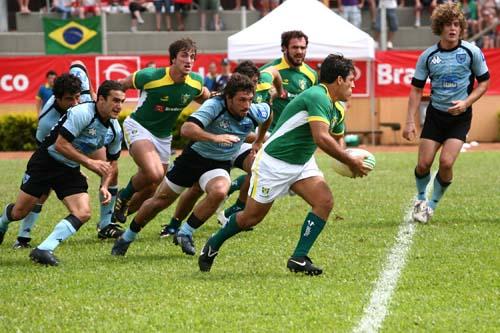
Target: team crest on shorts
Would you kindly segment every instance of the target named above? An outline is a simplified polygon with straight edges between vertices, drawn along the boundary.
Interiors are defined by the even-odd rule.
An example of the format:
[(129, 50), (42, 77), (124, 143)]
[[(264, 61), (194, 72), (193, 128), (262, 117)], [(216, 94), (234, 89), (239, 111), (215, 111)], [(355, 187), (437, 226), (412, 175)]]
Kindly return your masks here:
[(263, 197), (267, 197), (269, 196), (270, 188), (262, 187), (261, 188), (261, 194)]
[(456, 59), (459, 64), (460, 62), (460, 64), (465, 62), (466, 60), (466, 54), (464, 53), (459, 53), (461, 54), (456, 54)]
[(22, 181), (23, 185), (24, 184), (30, 179), (30, 175), (26, 174), (24, 174)]

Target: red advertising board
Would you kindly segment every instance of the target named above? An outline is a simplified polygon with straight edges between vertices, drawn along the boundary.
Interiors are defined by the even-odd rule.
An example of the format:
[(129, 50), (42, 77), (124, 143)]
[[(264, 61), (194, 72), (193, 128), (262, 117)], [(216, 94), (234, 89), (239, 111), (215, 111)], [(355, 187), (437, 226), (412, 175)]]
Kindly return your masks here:
[[(169, 66), (169, 59), (167, 55), (139, 55), (135, 56), (36, 56), (10, 57), (0, 57), (0, 103), (33, 103), (39, 88), (45, 81), (45, 73), (51, 69), (59, 73), (67, 71), (71, 62), (75, 60), (80, 60), (84, 62), (89, 72), (93, 85), (106, 79), (116, 79), (124, 77), (145, 66), (152, 61), (158, 66)], [(385, 97), (408, 96), (410, 89), (410, 85), (416, 62), (421, 51), (389, 51), (376, 53), (375, 70), (372, 76), (375, 80), (375, 92), (377, 97)], [(491, 76), (491, 81), (488, 94), (500, 94), (500, 75), (496, 75), (500, 70), (500, 49), (493, 49), (484, 51)], [(368, 63), (356, 60), (355, 65), (357, 69), (354, 96), (368, 96), (369, 90), (368, 86), (369, 80), (367, 71)], [(204, 75), (209, 63), (213, 61), (219, 65), (225, 54), (199, 54), (195, 63), (194, 70)], [(137, 91), (131, 91), (127, 93), (128, 100), (138, 99)], [(314, 68), (318, 67), (316, 62), (309, 64)]]

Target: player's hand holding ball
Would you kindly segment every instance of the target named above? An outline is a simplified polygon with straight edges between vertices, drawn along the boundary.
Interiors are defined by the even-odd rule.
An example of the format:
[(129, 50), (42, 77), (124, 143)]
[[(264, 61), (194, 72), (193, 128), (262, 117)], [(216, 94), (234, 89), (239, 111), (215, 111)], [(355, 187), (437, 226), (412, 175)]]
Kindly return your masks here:
[(353, 178), (366, 176), (370, 172), (374, 169), (376, 162), (375, 157), (369, 152), (363, 149), (357, 148), (350, 148), (345, 151), (353, 157), (354, 163), (349, 166), (335, 159), (334, 158), (332, 166), (334, 171), (343, 176)]

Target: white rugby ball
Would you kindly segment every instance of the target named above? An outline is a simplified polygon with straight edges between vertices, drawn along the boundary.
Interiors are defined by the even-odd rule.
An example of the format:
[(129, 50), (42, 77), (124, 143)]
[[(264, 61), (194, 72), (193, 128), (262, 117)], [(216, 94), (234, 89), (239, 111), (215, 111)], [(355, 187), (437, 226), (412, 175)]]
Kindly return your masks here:
[[(350, 148), (345, 151), (352, 156), (365, 156), (363, 163), (371, 172), (374, 168), (376, 163), (375, 156), (366, 150), (359, 148)], [(332, 166), (334, 171), (339, 174), (346, 177), (354, 178), (354, 175), (350, 169), (347, 165), (341, 162), (334, 158)]]

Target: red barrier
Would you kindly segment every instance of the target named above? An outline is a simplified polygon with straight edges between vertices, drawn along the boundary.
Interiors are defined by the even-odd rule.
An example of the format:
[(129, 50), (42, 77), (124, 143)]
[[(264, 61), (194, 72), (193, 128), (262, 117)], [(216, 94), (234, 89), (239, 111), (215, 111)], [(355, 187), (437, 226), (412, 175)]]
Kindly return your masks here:
[[(39, 88), (45, 81), (45, 73), (52, 69), (59, 73), (68, 71), (70, 63), (75, 60), (80, 60), (84, 62), (88, 69), (93, 85), (106, 79), (116, 79), (124, 77), (138, 69), (145, 67), (147, 63), (154, 61), (157, 66), (169, 66), (168, 55), (139, 55), (137, 56), (40, 56), (0, 57), (0, 103), (33, 103)], [(409, 92), (415, 64), (421, 51), (390, 51), (376, 53), (375, 73), (371, 76), (375, 77), (375, 91), (377, 97), (384, 97), (407, 96)], [(484, 51), (491, 76), (491, 82), (488, 94), (500, 94), (500, 75), (494, 75), (500, 72), (500, 49)], [(368, 96), (367, 62), (357, 61), (355, 65), (357, 70), (356, 86), (354, 90), (355, 96)], [(199, 54), (195, 63), (194, 70), (201, 74), (205, 73), (209, 63), (213, 61), (220, 67), (220, 63), (226, 54)], [(138, 98), (136, 90), (127, 93), (128, 101)], [(311, 67), (316, 68), (317, 62), (312, 62)]]

